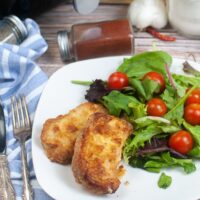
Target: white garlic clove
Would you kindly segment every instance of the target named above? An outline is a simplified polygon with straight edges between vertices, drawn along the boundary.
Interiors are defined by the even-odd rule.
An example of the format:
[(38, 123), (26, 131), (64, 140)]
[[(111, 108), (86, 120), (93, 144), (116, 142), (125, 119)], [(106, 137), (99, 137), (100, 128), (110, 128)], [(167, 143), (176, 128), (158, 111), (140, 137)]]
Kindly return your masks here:
[(128, 18), (129, 18), (131, 23), (139, 29), (143, 29), (149, 26), (152, 26), (159, 29), (159, 28), (163, 28), (167, 23), (167, 12), (165, 4), (163, 0), (135, 0), (130, 4), (128, 12)]

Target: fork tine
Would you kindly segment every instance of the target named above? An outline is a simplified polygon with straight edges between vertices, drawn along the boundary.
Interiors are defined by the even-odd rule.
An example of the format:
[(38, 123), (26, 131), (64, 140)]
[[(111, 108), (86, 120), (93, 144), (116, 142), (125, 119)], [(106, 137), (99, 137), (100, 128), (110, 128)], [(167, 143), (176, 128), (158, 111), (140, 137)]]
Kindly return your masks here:
[(14, 95), (11, 99), (12, 103), (11, 108), (12, 108), (12, 112), (13, 124), (14, 128), (19, 128), (20, 126), (20, 118), (18, 108), (18, 104), (15, 96)]
[(20, 127), (24, 127), (25, 125), (25, 120), (23, 108), (22, 101), (21, 97), (18, 98), (18, 104), (17, 102), (18, 106), (18, 109), (20, 117)]
[(32, 126), (31, 125), (29, 115), (26, 101), (24, 96), (22, 96), (22, 106), (24, 111), (25, 117), (25, 122), (28, 127)]
[(13, 127), (16, 127), (16, 123), (14, 109), (14, 97), (11, 97), (11, 109), (12, 119)]

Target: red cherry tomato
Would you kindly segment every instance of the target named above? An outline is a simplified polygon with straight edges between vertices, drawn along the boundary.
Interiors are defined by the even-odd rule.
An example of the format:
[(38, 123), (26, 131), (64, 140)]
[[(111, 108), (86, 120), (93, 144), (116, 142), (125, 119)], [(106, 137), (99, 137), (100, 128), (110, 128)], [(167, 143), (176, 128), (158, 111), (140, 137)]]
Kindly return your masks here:
[(171, 136), (168, 143), (170, 148), (171, 148), (182, 154), (187, 154), (193, 147), (193, 139), (190, 133), (186, 131), (182, 130), (181, 130), (177, 132), (172, 135)]
[[(194, 103), (199, 104), (200, 104), (200, 89), (198, 88), (196, 89), (194, 89), (187, 99), (185, 103), (185, 105), (194, 104)], [(188, 88), (186, 92), (190, 91), (189, 90)]]
[(151, 71), (153, 72), (148, 72), (143, 78), (143, 80), (147, 78), (151, 80), (155, 81), (160, 85), (160, 89), (159, 93), (162, 93), (164, 91), (165, 87), (165, 81), (163, 75), (157, 72)]
[(187, 105), (184, 109), (184, 117), (186, 121), (192, 125), (200, 125), (200, 104), (191, 104)]
[(118, 90), (122, 89), (127, 86), (128, 86), (128, 79), (127, 75), (121, 72), (115, 72), (111, 74), (108, 79), (108, 88), (110, 89), (114, 89)]
[(150, 100), (147, 103), (147, 114), (151, 116), (158, 116), (160, 117), (164, 115), (165, 113), (166, 115), (167, 109), (166, 105), (164, 101), (158, 98), (154, 98)]

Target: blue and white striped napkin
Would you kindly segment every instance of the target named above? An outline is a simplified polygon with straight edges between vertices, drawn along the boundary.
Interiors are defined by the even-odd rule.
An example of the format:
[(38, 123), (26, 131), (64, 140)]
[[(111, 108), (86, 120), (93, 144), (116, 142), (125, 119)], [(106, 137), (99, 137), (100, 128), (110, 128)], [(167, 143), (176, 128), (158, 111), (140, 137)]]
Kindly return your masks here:
[[(34, 61), (36, 59), (40, 57), (47, 49), (47, 44), (41, 35), (38, 25), (31, 19), (28, 19), (24, 22), (28, 30), (29, 35), (27, 39), (19, 46), (7, 44), (0, 44), (0, 97), (2, 100), (6, 120), (7, 138), (7, 152), (9, 165), (11, 173), (11, 177), (15, 190), (17, 196), (17, 200), (21, 200), (22, 194), (22, 187), (21, 164), (20, 151), (19, 144), (13, 136), (13, 132), (11, 119), (10, 98), (11, 96), (20, 94), (24, 94), (26, 98), (28, 105), (31, 120), (33, 120), (34, 115), (39, 98), (47, 80), (47, 76), (43, 73), (39, 67)], [(35, 200), (50, 200), (51, 198), (44, 192), (42, 190), (38, 184), (35, 175), (32, 162), (31, 147), (31, 138), (26, 143), (27, 156), (30, 174), (31, 178), (31, 182), (34, 192)]]

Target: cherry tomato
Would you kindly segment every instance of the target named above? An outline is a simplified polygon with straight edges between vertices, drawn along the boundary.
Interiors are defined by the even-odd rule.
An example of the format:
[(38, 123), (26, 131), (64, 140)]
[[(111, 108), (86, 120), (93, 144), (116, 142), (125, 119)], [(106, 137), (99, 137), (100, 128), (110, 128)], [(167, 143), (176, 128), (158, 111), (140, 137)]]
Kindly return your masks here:
[(193, 147), (193, 139), (191, 135), (188, 131), (181, 130), (177, 132), (172, 135), (171, 136), (168, 143), (170, 148), (171, 148), (182, 154), (187, 154)]
[[(196, 89), (194, 89), (187, 99), (185, 103), (185, 105), (194, 104), (194, 103), (199, 104), (200, 104), (200, 89), (198, 88)], [(190, 91), (189, 90), (188, 88), (186, 92)]]
[(111, 74), (108, 79), (108, 88), (110, 89), (114, 89), (119, 90), (127, 86), (128, 86), (128, 79), (127, 75), (121, 72), (115, 72)]
[(162, 93), (164, 91), (165, 87), (165, 81), (163, 75), (157, 72), (151, 71), (153, 72), (148, 72), (143, 78), (143, 80), (147, 78), (151, 80), (155, 81), (160, 85), (160, 89), (159, 93)]
[(184, 109), (184, 117), (186, 121), (192, 125), (200, 125), (200, 104), (191, 104), (187, 105)]
[(162, 100), (158, 98), (153, 98), (147, 102), (147, 114), (151, 116), (157, 116), (161, 117), (162, 116), (167, 112), (167, 108), (165, 102)]

